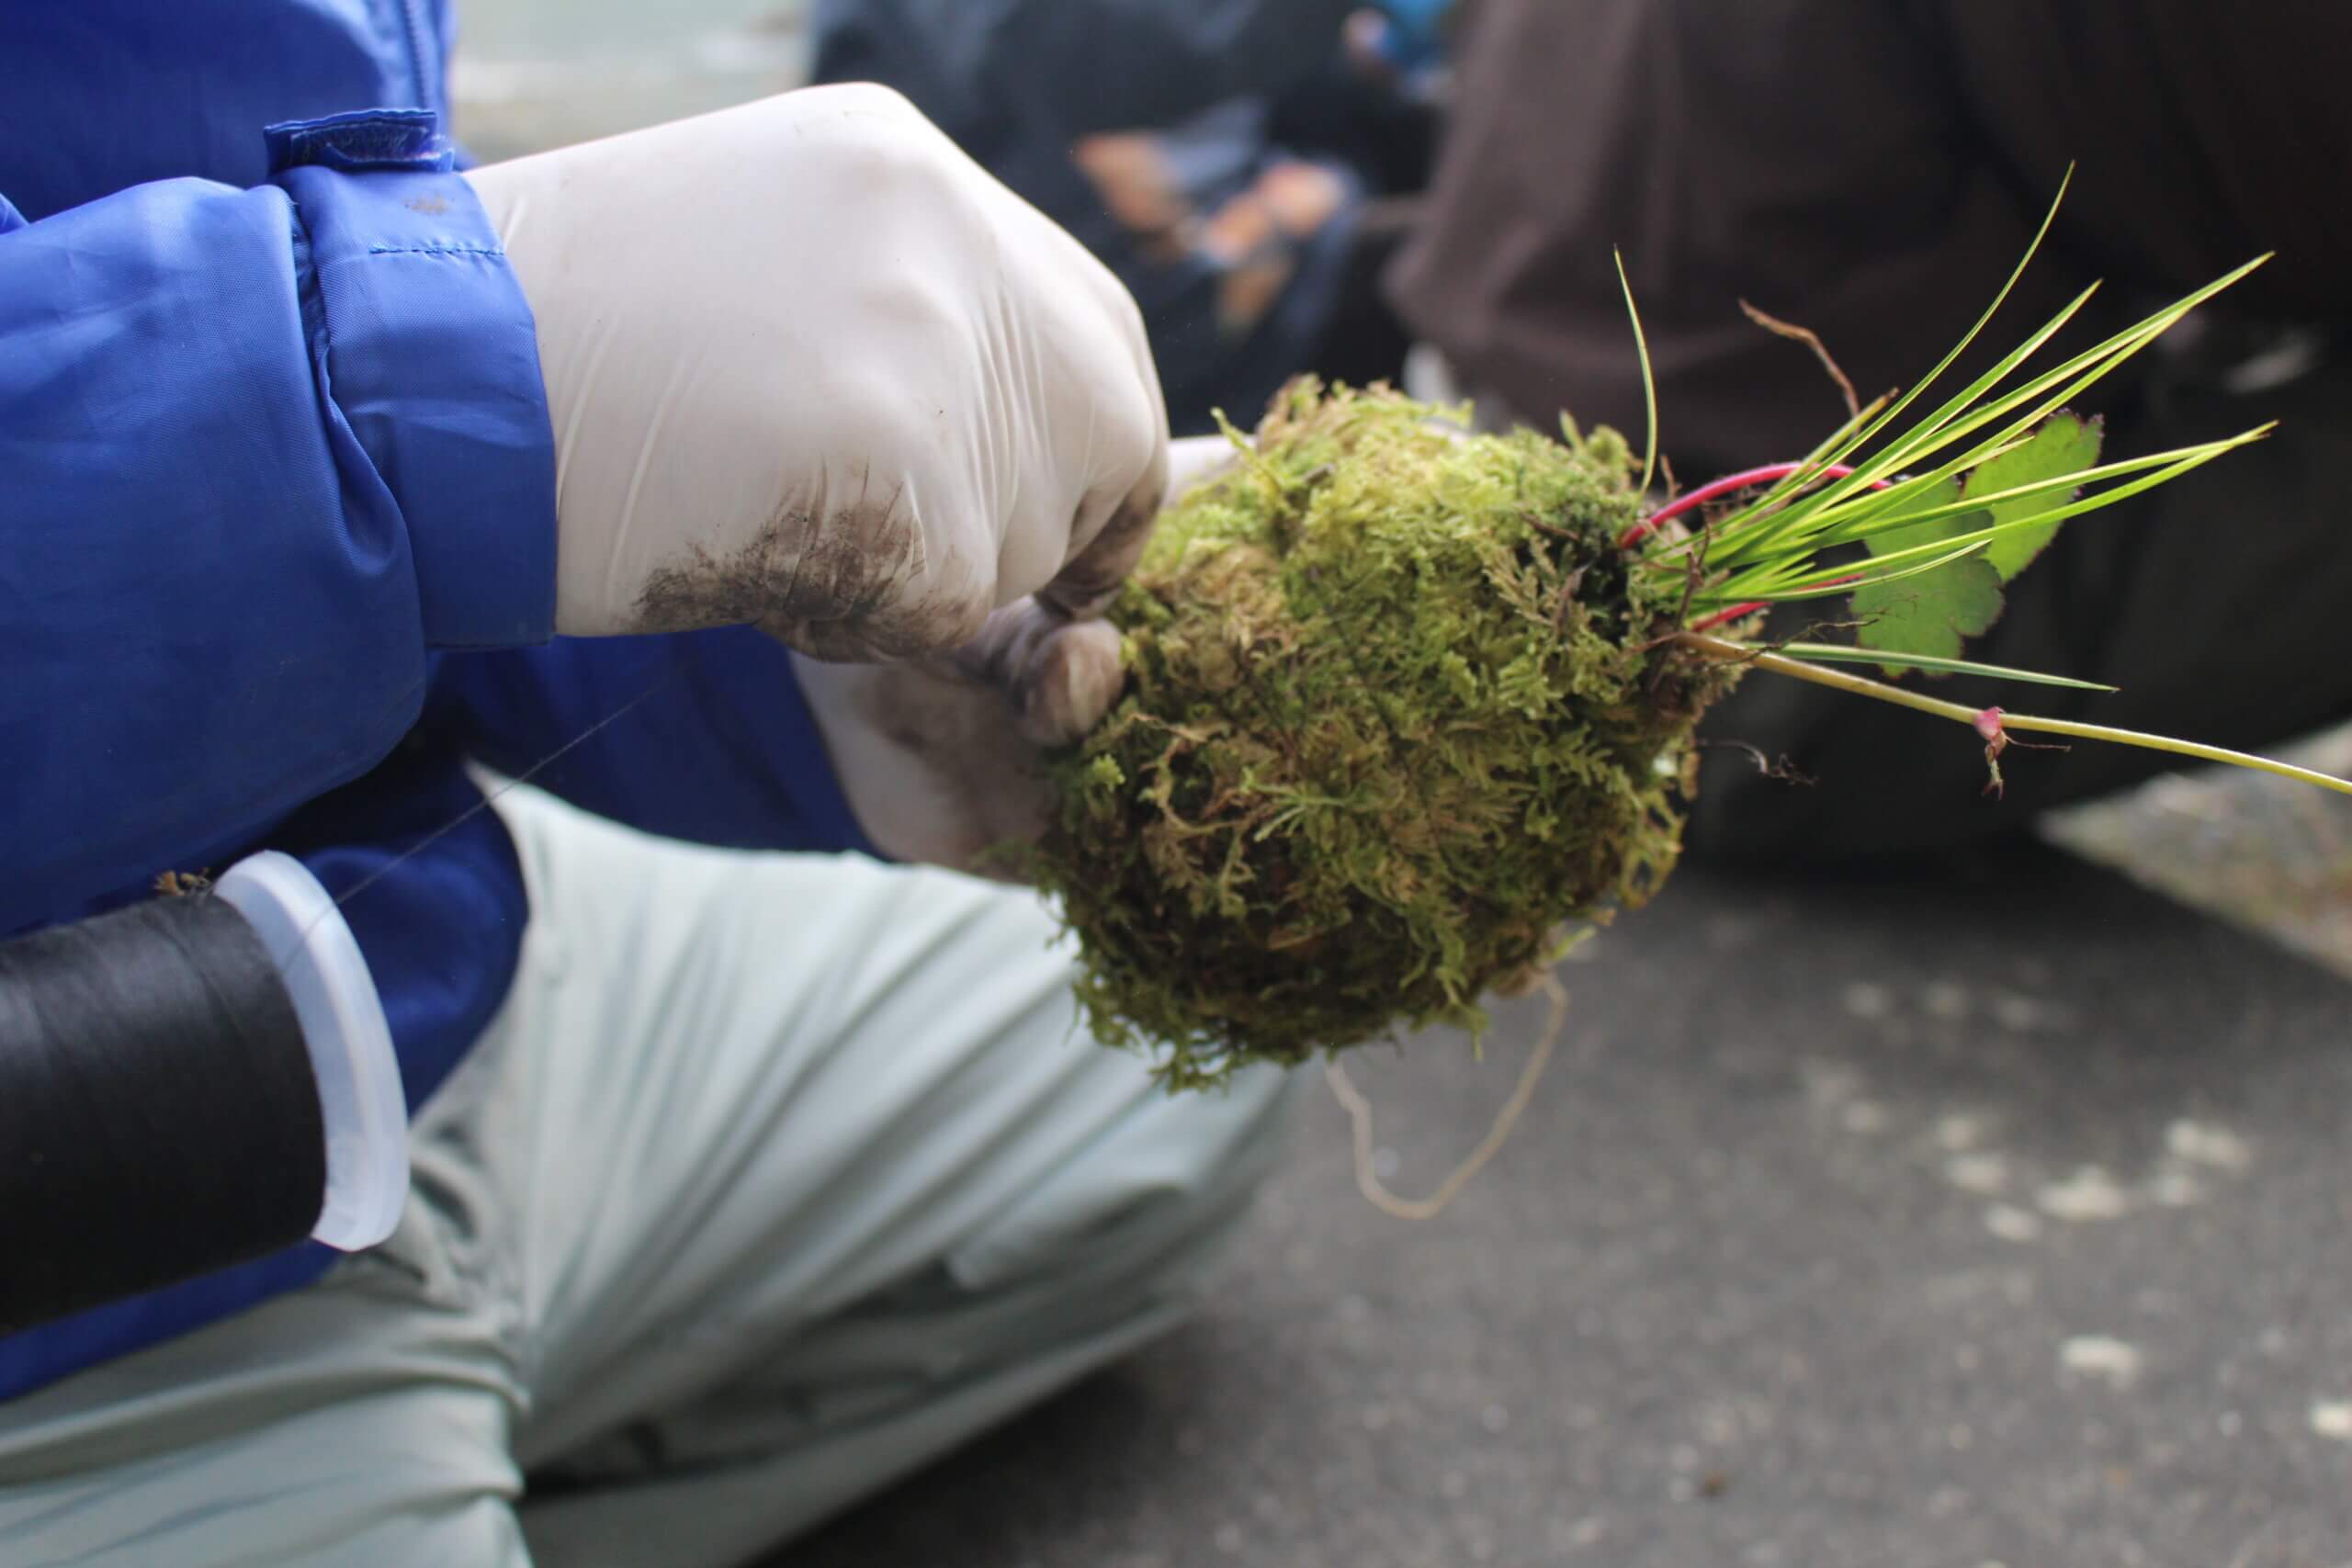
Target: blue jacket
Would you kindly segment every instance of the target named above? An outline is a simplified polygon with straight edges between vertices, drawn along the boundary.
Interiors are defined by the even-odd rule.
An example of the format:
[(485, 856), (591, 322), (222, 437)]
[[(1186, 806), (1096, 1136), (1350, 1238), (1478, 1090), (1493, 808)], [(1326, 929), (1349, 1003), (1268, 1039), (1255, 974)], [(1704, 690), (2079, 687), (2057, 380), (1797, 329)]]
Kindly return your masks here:
[[(529, 911), (512, 843), (469, 777), (466, 758), (516, 773), (594, 729), (535, 780), (594, 810), (662, 834), (741, 847), (864, 848), (779, 648), (746, 627), (644, 640), (551, 641), (554, 459), (530, 313), (488, 222), (439, 134), (449, 14), (431, 0), (79, 0), (0, 8), (0, 934), (75, 919), (144, 896), (160, 872), (218, 869), (263, 846), (298, 853), (338, 897), (375, 877), (345, 908), (385, 1003), (413, 1111), (449, 1075), (504, 997)], [(0, 1339), (0, 1399), (315, 1279), (334, 1256), (313, 1245)]]

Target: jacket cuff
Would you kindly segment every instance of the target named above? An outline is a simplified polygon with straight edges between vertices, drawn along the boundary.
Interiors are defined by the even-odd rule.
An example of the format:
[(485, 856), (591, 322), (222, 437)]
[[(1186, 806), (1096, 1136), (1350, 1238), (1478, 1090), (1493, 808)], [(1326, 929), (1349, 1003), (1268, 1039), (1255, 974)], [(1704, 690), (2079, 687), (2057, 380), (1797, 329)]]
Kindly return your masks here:
[(488, 218), (427, 110), (374, 110), (268, 127), (272, 177), (294, 203), (304, 323), (331, 417), (346, 423), (373, 472), (344, 474), (345, 484), (382, 491), (403, 520), (418, 587), (423, 634), (429, 647), (486, 648), (545, 642), (553, 633), (556, 536), (554, 447), (531, 312)]

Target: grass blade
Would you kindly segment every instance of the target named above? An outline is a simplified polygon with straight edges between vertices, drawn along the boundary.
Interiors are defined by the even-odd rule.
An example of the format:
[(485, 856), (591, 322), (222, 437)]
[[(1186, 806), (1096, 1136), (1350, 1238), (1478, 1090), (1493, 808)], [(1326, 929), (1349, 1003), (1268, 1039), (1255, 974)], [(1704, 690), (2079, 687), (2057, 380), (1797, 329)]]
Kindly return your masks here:
[[(1871, 558), (1872, 566), (1909, 561), (1928, 553), (1963, 545), (1970, 547), (1961, 554), (1973, 553), (1999, 536), (2054, 521), (2062, 521), (2108, 506), (2177, 478), (2233, 449), (2266, 436), (2276, 426), (2267, 424), (2239, 436), (2182, 450), (2183, 455), (2155, 471), (2064, 504), (1963, 535), (1892, 551)], [(1852, 586), (1866, 581), (1892, 581), (1894, 577), (1835, 565), (1817, 568), (1791, 580), (1797, 587), (1839, 581)], [(1767, 596), (1751, 591), (1736, 595), (1727, 589), (1704, 589), (1694, 598), (1702, 601), (1720, 592), (1727, 598), (1759, 598)], [(1951, 557), (1939, 557), (1935, 565)]]
[(2141, 456), (2018, 486), (1982, 496), (1971, 496), (1925, 508), (1838, 525), (1816, 539), (1817, 549), (1859, 542), (1877, 535), (1978, 511), (1994, 509), (2004, 502), (2056, 491), (2074, 491), (2098, 481), (2120, 478), (2199, 455), (2209, 455), (2256, 440), (2273, 426), (2267, 424), (2226, 440)]
[(1658, 424), (1657, 395), (1652, 365), (1647, 350), (1645, 337), (1620, 250), (1613, 252), (1621, 287), (1634, 332), (1645, 393), (1647, 428), (1646, 446), (1644, 469), (1637, 494), (1647, 494), (1655, 474), (1658, 447)]
[[(1825, 459), (1833, 463), (1860, 449), (1881, 431), (1890, 425), (1971, 346), (2012, 292), (2045, 239), (2070, 184), (2075, 168), (2070, 164), (2041, 222), (2013, 271), (1983, 312), (1959, 341), (1924, 377), (1851, 438), (1840, 452)], [(1850, 494), (1860, 474), (1838, 481), (1831, 488)], [(1758, 502), (1760, 507), (1773, 499), (1771, 491)], [(1797, 482), (1801, 476), (1792, 476), (1789, 485)]]
[(1778, 603), (1845, 594), (1865, 585), (1900, 581), (1983, 552), (1993, 531), (1989, 529), (1954, 540), (1947, 540), (1876, 558), (1869, 564), (1872, 567), (1930, 551), (1941, 551), (1930, 559), (1907, 562), (1896, 570), (1883, 571), (1832, 567), (1772, 590), (1702, 590), (1691, 598), (1694, 608), (1754, 600)]
[[(2270, 258), (2267, 253), (2007, 394), (1971, 412), (1928, 437), (1907, 437), (1857, 468), (1854, 475), (1834, 486), (1852, 498), (1847, 522), (1896, 506), (1928, 488), (1986, 460), (2114, 369), (2171, 327), (2190, 310), (2237, 281)], [(2002, 430), (1929, 471), (1911, 476), (1891, 490), (1853, 496), (1854, 481), (1883, 477), (1894, 464), (1937, 451), (2039, 397), (2042, 400)], [(2042, 396), (2071, 375), (2076, 378), (2052, 395)], [(1825, 497), (1820, 510), (1826, 512), (1838, 503)]]
[(1754, 646), (1821, 662), (1845, 662), (1910, 667), (1944, 673), (1968, 674), (2037, 684), (2109, 693), (2120, 689), (2103, 683), (1968, 660), (1835, 644), (1792, 642)]
[[(1898, 452), (1922, 433), (1945, 427), (2006, 378), (2066, 324), (2090, 299), (2098, 286), (2094, 282), (2022, 344), (2007, 354), (1888, 450)], [(1819, 513), (1859, 498), (1865, 503), (1890, 502), (1894, 491), (1869, 491), (1868, 486), (1895, 471), (1900, 459), (1890, 462), (1883, 452), (1867, 463), (1858, 466), (1854, 476), (1816, 494), (1794, 521), (1819, 521)], [(1784, 525), (1759, 536), (1745, 536), (1734, 551), (1733, 560), (1744, 558), (1777, 543), (1784, 549), (1792, 529)], [(1906, 485), (1924, 487), (1941, 476), (1924, 476), (1894, 481), (1896, 491)], [(1994, 454), (1980, 449), (1972, 456), (1972, 462), (1986, 460)], [(1741, 520), (1735, 516), (1722, 526), (1726, 533)]]

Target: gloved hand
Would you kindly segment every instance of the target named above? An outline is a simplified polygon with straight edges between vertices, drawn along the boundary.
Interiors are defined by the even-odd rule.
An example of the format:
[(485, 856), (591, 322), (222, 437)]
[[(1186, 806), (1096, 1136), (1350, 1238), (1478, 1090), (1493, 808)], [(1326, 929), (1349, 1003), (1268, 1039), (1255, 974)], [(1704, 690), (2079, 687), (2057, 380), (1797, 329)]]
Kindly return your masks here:
[(1122, 287), (1070, 237), (983, 172), (895, 92), (859, 85), (818, 88), (470, 172), (534, 312), (558, 455), (557, 630), (569, 635), (628, 634), (755, 622), (797, 649), (826, 659), (893, 659), (954, 648), (976, 637), (992, 611), (1037, 592), (1046, 610), (1079, 616), (1095, 611), (1134, 561), (1163, 490), (1166, 418), (1138, 312)]
[[(1003, 877), (1017, 875), (1020, 866), (985, 853), (1006, 841), (1033, 841), (1047, 825), (1057, 804), (1038, 765), (1040, 750), (1081, 738), (1106, 715), (1124, 687), (1120, 634), (1100, 618), (1077, 618), (1040, 599), (999, 610), (974, 641), (945, 656), (887, 665), (853, 665), (796, 659), (796, 671), (851, 807), (870, 840), (888, 855)], [(1168, 494), (1175, 497), (1233, 463), (1234, 448), (1222, 435), (1178, 440), (1170, 449)]]

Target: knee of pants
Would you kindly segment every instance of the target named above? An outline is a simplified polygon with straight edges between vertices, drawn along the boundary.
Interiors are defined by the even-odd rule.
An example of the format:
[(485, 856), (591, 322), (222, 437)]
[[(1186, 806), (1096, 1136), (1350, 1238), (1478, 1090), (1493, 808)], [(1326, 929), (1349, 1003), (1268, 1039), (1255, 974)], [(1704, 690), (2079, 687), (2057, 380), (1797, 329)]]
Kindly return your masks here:
[(1045, 1181), (950, 1252), (944, 1260), (950, 1277), (966, 1291), (985, 1292), (1030, 1279), (1111, 1269), (1199, 1272), (1215, 1260), (1217, 1242), (1244, 1211), (1285, 1149), (1304, 1074), (1261, 1065), (1238, 1073), (1220, 1089), (1172, 1095), (1153, 1089), (1136, 1100), (1116, 1124), (1104, 1129)]

